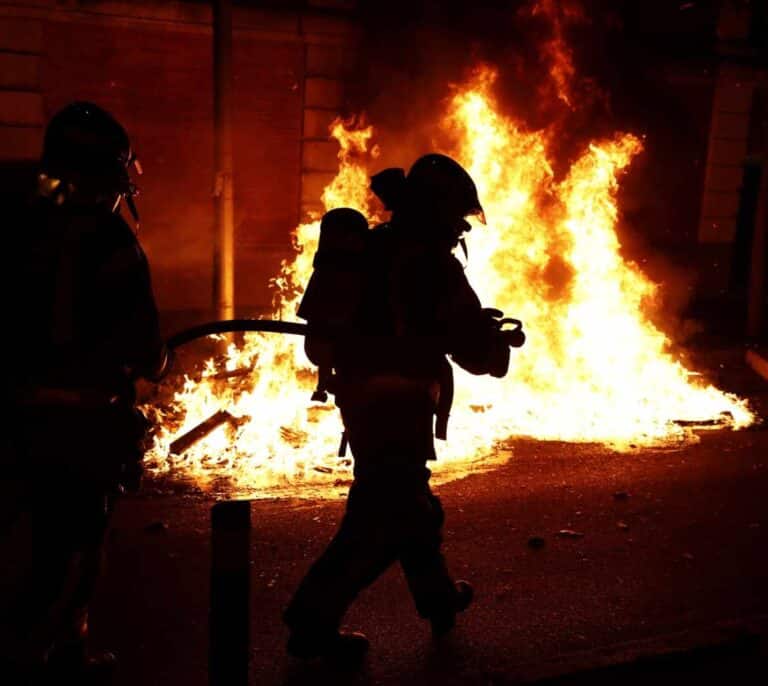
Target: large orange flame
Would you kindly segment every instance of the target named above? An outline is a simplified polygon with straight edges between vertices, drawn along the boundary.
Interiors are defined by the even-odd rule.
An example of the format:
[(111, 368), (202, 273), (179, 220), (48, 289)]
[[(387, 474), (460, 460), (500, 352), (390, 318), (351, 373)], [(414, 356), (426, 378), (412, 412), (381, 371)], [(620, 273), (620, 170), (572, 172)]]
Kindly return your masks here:
[[(746, 402), (703, 382), (670, 352), (670, 341), (650, 321), (657, 289), (634, 264), (622, 259), (616, 231), (618, 179), (643, 146), (631, 133), (590, 144), (561, 180), (555, 178), (548, 151), (553, 133), (526, 130), (520, 123), (501, 115), (492, 93), (495, 71), (484, 67), (451, 97), (441, 127), (455, 143), (447, 152), (463, 163), (476, 181), (490, 226), (476, 226), (470, 234), (469, 278), (486, 306), (495, 306), (525, 322), (529, 343), (514, 354), (511, 369), (504, 381), (459, 374), (449, 442), (441, 447), (436, 476), (445, 479), (509, 456), (498, 444), (514, 436), (601, 443), (619, 449), (696, 439), (694, 434), (675, 420), (698, 421), (721, 417), (733, 428), (742, 428), (755, 420)], [(149, 459), (156, 471), (181, 471), (199, 481), (224, 473), (238, 487), (273, 495), (276, 490), (334, 496), (333, 483), (349, 477), (351, 461), (336, 458), (341, 426), (333, 407), (309, 403), (315, 373), (304, 355), (301, 340), (271, 335), (249, 335), (242, 347), (230, 346), (224, 365), (227, 369), (255, 366), (245, 385), (231, 386), (217, 379), (218, 365), (211, 359), (201, 377), (187, 380), (174, 399), (176, 421), (165, 423)], [(336, 121), (331, 134), (340, 142), (340, 173), (322, 196), (326, 207), (351, 206), (375, 219), (368, 187), (371, 127), (349, 128)], [(320, 222), (299, 225), (294, 235), (296, 252), (277, 275), (275, 316), (292, 320), (309, 274)], [(222, 408), (240, 420), (219, 428), (180, 456), (168, 456), (170, 442)]]

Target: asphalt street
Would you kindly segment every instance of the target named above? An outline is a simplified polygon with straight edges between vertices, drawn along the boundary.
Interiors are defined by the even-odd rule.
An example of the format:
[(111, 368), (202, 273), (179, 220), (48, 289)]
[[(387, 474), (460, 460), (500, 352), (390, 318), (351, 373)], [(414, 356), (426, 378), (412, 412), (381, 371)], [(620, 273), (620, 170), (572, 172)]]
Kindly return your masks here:
[[(505, 684), (597, 664), (607, 654), (629, 654), (638, 646), (649, 645), (651, 650), (697, 643), (697, 637), (762, 625), (768, 612), (768, 428), (742, 431), (703, 431), (698, 444), (617, 454), (599, 446), (516, 440), (507, 464), (438, 487), (447, 515), (445, 551), (456, 577), (472, 580), (477, 597), (448, 642), (432, 643), (427, 625), (416, 616), (399, 568), (393, 568), (361, 596), (348, 615), (347, 627), (366, 632), (373, 645), (361, 671), (339, 676), (332, 665), (300, 663), (285, 656), (281, 611), (304, 572), (332, 535), (343, 510), (343, 501), (260, 500), (252, 504), (251, 684), (314, 684), (332, 681), (367, 684)], [(120, 502), (108, 544), (108, 563), (91, 618), (96, 644), (114, 649), (120, 656), (118, 686), (181, 683), (190, 686), (207, 683), (208, 603), (210, 560), (210, 510), (215, 498), (166, 482), (149, 482), (143, 493)], [(765, 387), (760, 380), (751, 389), (758, 405), (765, 402)], [(543, 548), (531, 547), (531, 537), (543, 538)]]

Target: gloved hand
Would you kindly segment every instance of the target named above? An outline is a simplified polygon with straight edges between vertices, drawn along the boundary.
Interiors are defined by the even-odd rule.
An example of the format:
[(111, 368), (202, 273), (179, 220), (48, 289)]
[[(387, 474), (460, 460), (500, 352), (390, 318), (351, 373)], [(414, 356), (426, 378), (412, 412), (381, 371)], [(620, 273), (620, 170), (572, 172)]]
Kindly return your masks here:
[(174, 365), (176, 359), (175, 352), (170, 348), (164, 345), (162, 357), (157, 369), (155, 369), (147, 379), (155, 383), (158, 383), (166, 377)]
[[(522, 347), (526, 341), (526, 337), (523, 331), (523, 325), (520, 320), (512, 318), (504, 318), (503, 312), (494, 308), (484, 308), (483, 311), (489, 318), (493, 327), (501, 334), (504, 341), (510, 347)], [(511, 325), (512, 328), (505, 329), (504, 325)]]
[(501, 320), (503, 319), (504, 315), (502, 311), (495, 308), (483, 308), (482, 313), (488, 317), (492, 326), (497, 329), (501, 329)]
[(159, 383), (167, 376), (175, 362), (176, 357), (174, 351), (163, 344), (154, 359), (144, 362), (139, 365), (132, 367), (126, 367), (126, 371), (133, 382), (136, 383), (143, 379), (153, 384)]
[(511, 347), (519, 348), (523, 346), (526, 340), (526, 336), (522, 329), (522, 324), (516, 320), (511, 320), (514, 322), (518, 322), (518, 327), (511, 329), (505, 329), (501, 331), (506, 343)]

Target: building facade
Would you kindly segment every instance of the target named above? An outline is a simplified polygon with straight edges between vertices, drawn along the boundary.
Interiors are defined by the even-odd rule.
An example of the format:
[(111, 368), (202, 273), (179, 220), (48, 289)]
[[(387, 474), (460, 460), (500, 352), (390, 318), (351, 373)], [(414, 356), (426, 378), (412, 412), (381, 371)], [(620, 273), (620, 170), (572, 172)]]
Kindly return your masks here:
[[(32, 160), (39, 155), (45, 123), (55, 111), (72, 100), (91, 100), (113, 113), (128, 129), (145, 173), (140, 179), (141, 238), (150, 259), (160, 308), (169, 312), (189, 312), (201, 317), (211, 307), (213, 211), (213, 79), (211, 9), (208, 2), (78, 0), (32, 0), (28, 2), (0, 2), (0, 159), (9, 162)], [(328, 138), (328, 124), (344, 106), (343, 78), (353, 61), (358, 32), (344, 2), (287, 3), (270, 8), (234, 7), (233, 64), (236, 267), (236, 303), (240, 314), (260, 313), (269, 308), (268, 281), (290, 249), (290, 231), (319, 198), (318, 190), (335, 166), (337, 145)]]

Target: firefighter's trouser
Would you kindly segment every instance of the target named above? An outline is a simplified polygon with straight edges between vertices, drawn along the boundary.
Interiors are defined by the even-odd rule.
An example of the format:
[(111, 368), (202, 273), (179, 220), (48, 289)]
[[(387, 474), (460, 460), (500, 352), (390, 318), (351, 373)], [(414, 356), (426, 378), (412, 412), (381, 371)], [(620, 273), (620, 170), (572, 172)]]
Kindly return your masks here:
[(292, 632), (310, 638), (317, 636), (319, 640), (337, 630), (348, 607), (362, 590), (373, 582), (392, 564), (400, 562), (419, 615), (426, 618), (452, 607), (455, 601), (455, 587), (440, 549), (442, 539), (441, 532), (444, 516), (439, 499), (431, 493), (426, 478), (404, 483), (356, 480), (350, 490), (346, 511), (339, 529), (328, 547), (307, 573), (284, 615), (285, 620)]
[(432, 494), (428, 483), (430, 474), (424, 463), (434, 458), (432, 427), (436, 397), (430, 384), (393, 375), (352, 380), (338, 388), (336, 396), (355, 463), (355, 480), (350, 490), (345, 514), (339, 529), (328, 547), (308, 572), (285, 613), (285, 620), (294, 634), (301, 634), (309, 640), (336, 632), (347, 609), (359, 592), (372, 583), (393, 563), (400, 562), (418, 613), (425, 618), (452, 611), (456, 601), (456, 590), (441, 551), (444, 514), (439, 499)]
[(18, 556), (3, 568), (3, 587), (0, 592), (0, 661), (9, 683), (25, 683), (57, 651), (76, 650), (86, 640), (88, 607), (100, 572), (103, 540), (111, 507), (111, 499), (105, 493), (82, 487), (75, 483), (55, 482), (43, 478), (37, 483), (20, 483), (25, 499), (18, 503), (14, 516), (6, 516), (2, 543)]

